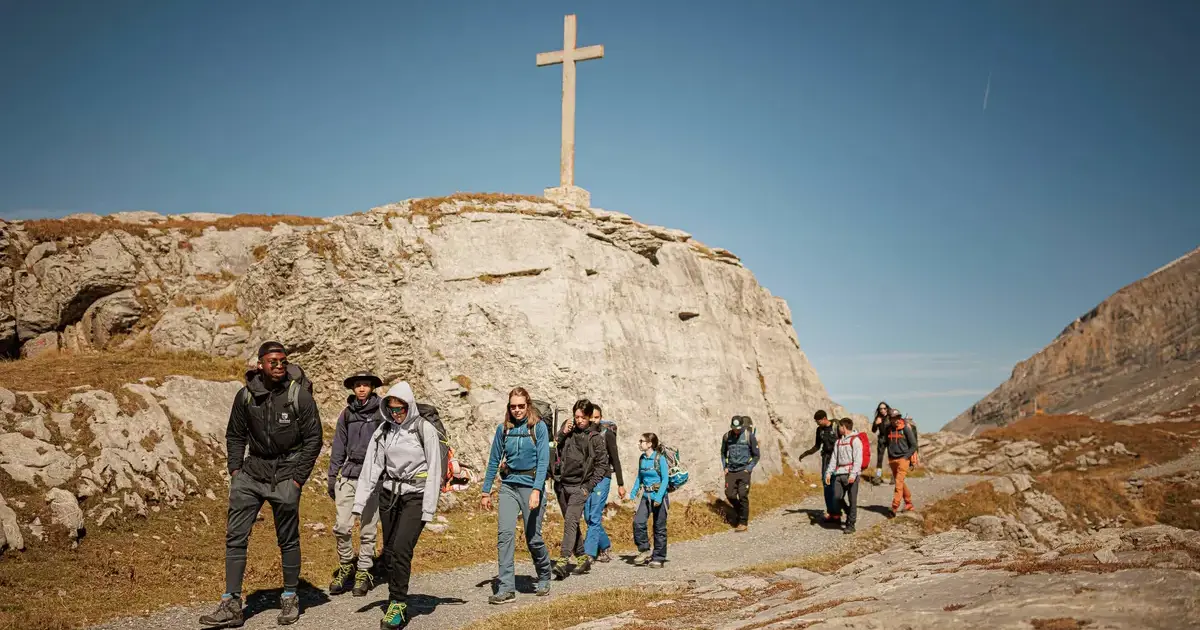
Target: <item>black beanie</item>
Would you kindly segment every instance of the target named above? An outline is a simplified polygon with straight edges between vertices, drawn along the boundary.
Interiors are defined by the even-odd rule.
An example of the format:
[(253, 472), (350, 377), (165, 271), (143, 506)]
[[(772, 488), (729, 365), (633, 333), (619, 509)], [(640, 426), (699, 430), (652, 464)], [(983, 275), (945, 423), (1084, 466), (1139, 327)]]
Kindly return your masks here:
[(281, 343), (274, 341), (268, 341), (259, 346), (257, 355), (259, 359), (269, 353), (276, 352), (280, 352), (286, 354), (286, 350)]

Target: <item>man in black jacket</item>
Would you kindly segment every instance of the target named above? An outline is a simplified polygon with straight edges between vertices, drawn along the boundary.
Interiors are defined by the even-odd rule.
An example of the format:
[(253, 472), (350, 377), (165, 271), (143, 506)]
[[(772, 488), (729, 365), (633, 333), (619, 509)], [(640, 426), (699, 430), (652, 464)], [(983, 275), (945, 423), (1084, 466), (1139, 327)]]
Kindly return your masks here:
[(840, 510), (834, 510), (833, 486), (825, 483), (825, 471), (833, 454), (838, 437), (837, 431), (825, 410), (819, 410), (813, 415), (817, 425), (814, 446), (799, 456), (800, 461), (819, 450), (821, 455), (820, 473), (823, 489), (824, 502), (826, 507), (824, 517), (826, 522), (840, 521), (840, 516), (833, 515), (840, 514)]
[[(592, 563), (590, 557), (584, 554), (581, 562), (576, 564), (577, 549), (580, 545), (580, 523), (588, 497), (594, 488), (610, 474), (610, 465), (604, 438), (599, 430), (598, 424), (592, 422), (594, 408), (591, 402), (585, 399), (577, 402), (574, 407), (575, 427), (562, 441), (558, 451), (560, 463), (557, 484), (561, 484), (565, 498), (564, 529), (560, 559), (551, 567), (557, 579), (564, 579), (570, 571), (580, 575), (589, 571)], [(573, 571), (569, 570), (569, 565), (576, 565)]]
[(279, 342), (269, 341), (259, 347), (257, 369), (247, 372), (247, 385), (239, 391), (233, 403), (226, 431), (228, 469), (231, 476), (226, 541), (226, 592), (215, 612), (200, 618), (200, 623), (208, 628), (238, 626), (243, 622), (241, 594), (249, 535), (264, 501), (271, 505), (281, 557), (283, 588), (278, 624), (287, 625), (299, 620), (299, 602), (296, 592), (301, 564), (299, 532), (299, 503), (303, 486), (311, 474), (322, 445), (322, 436), (319, 412), (310, 390), (311, 385), (297, 366), (289, 366), (284, 348)]

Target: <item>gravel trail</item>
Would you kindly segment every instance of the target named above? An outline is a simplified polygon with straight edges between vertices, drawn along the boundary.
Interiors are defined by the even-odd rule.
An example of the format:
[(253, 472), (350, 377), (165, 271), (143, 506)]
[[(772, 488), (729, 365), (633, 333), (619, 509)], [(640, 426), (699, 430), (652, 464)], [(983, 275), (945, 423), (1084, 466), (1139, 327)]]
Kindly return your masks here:
[[(532, 596), (531, 563), (517, 562), (518, 599), (500, 607), (487, 604), (496, 570), (495, 561), (454, 570), (414, 576), (410, 588), (410, 611), (414, 616), (408, 628), (460, 628), (484, 617), (551, 600), (558, 596), (662, 580), (710, 580), (714, 572), (833, 551), (854, 540), (837, 530), (827, 529), (813, 522), (823, 509), (820, 495), (807, 498), (797, 505), (773, 511), (752, 521), (746, 533), (724, 532), (668, 546), (668, 561), (663, 569), (631, 566), (624, 557), (616, 557), (608, 564), (596, 564), (590, 574), (553, 582), (550, 598)], [(378, 585), (367, 597), (357, 598), (347, 594), (329, 598), (321, 591), (302, 592), (302, 616), (291, 628), (339, 630), (377, 628), (387, 594), (386, 585)], [(201, 628), (196, 619), (213, 608), (215, 602), (196, 607), (174, 607), (145, 618), (126, 618), (93, 627), (93, 630), (177, 630), (181, 628)], [(909, 480), (919, 512), (921, 507), (983, 478), (975, 475), (933, 475)], [(862, 532), (885, 519), (883, 511), (890, 503), (893, 486), (886, 484), (877, 487), (867, 484), (860, 489), (857, 531)], [(277, 590), (250, 595), (246, 603), (253, 613), (243, 628), (275, 628), (278, 611)], [(632, 535), (627, 532), (609, 532), (614, 537)]]

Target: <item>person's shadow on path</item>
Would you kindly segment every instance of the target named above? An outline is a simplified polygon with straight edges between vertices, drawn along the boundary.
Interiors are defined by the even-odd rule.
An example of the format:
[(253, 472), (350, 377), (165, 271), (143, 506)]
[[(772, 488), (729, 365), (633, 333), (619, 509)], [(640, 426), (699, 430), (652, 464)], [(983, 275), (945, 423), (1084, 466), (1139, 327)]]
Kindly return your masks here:
[[(272, 589), (261, 589), (248, 594), (245, 600), (243, 611), (244, 619), (248, 620), (255, 615), (273, 609), (280, 610), (280, 597), (282, 593), (282, 587)], [(326, 592), (304, 579), (300, 579), (297, 589), (297, 594), (300, 600), (300, 610), (302, 614), (307, 610), (327, 603), (331, 601)]]
[(784, 514), (803, 514), (808, 516), (810, 525), (815, 525), (827, 529), (841, 529), (841, 523), (836, 521), (826, 522), (824, 519), (824, 511), (820, 508), (802, 508), (800, 509), (786, 509)]
[[(407, 611), (409, 619), (417, 616), (432, 614), (440, 605), (463, 605), (467, 601), (456, 597), (443, 597), (421, 594), (409, 594), (408, 599), (408, 606)], [(388, 606), (389, 600), (386, 598), (366, 604), (355, 612), (362, 613), (375, 609), (384, 612)]]
[[(536, 592), (536, 582), (534, 578), (528, 575), (517, 575), (515, 578), (515, 590), (520, 593), (531, 594)], [(499, 589), (499, 576), (493, 576), (479, 582), (474, 587), (481, 588), (491, 585), (493, 594)]]

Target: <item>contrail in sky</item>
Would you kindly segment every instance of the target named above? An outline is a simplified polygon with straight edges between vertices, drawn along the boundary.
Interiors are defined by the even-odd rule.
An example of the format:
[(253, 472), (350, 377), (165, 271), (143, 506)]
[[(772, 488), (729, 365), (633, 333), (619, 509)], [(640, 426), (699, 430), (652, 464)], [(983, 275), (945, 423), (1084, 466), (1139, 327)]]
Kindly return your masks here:
[(983, 111), (986, 111), (990, 90), (990, 86), (991, 72), (989, 72), (983, 102)]

